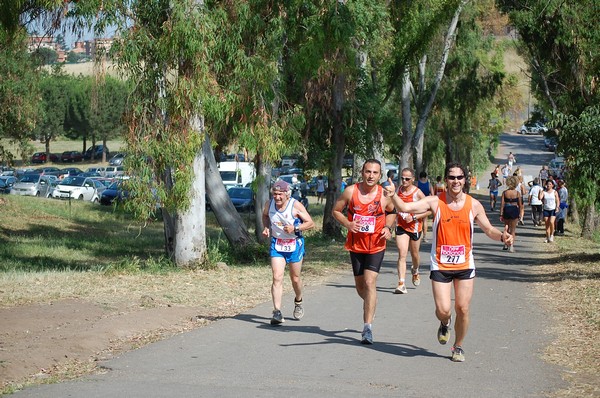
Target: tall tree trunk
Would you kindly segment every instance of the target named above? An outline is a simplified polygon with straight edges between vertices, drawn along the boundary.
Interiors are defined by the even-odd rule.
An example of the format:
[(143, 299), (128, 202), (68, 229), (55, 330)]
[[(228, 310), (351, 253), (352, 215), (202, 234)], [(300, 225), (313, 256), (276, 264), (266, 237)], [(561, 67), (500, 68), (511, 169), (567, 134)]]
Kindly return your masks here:
[(336, 199), (340, 189), (338, 188), (341, 183), (341, 172), (343, 164), (343, 159), (345, 151), (345, 133), (343, 115), (343, 110), (345, 103), (345, 91), (346, 79), (344, 75), (336, 75), (332, 89), (333, 107), (333, 135), (332, 139), (334, 148), (334, 155), (330, 166), (331, 170), (331, 176), (328, 181), (329, 185), (327, 190), (323, 221), (323, 234), (330, 237), (337, 238), (341, 237), (341, 226), (335, 219), (332, 214), (332, 210)]
[(412, 162), (412, 154), (413, 132), (412, 125), (411, 102), (411, 83), (410, 79), (409, 66), (407, 65), (404, 69), (402, 82), (401, 95), (402, 128), (402, 151), (400, 161), (400, 169), (410, 167)]
[[(195, 157), (192, 165), (194, 177), (190, 189), (190, 204), (187, 210), (178, 212), (173, 215), (163, 213), (164, 224), (167, 248), (172, 249), (173, 259), (176, 265), (182, 267), (192, 267), (204, 265), (207, 261), (206, 224), (206, 205), (204, 193), (205, 179), (205, 155), (203, 151), (199, 151)], [(195, 131), (204, 131), (202, 118), (196, 114), (191, 123)]]
[(423, 146), (426, 123), (432, 108), (443, 77), (449, 53), (455, 40), (458, 21), (462, 10), (469, 0), (463, 0), (459, 5), (456, 11), (446, 33), (446, 38), (444, 43), (444, 47), (436, 75), (427, 99), (423, 107), (421, 108), (420, 100), (418, 103), (419, 108), (417, 110), (419, 116), (415, 130), (414, 141), (414, 150), (416, 154), (415, 164), (415, 168), (418, 174), (423, 169)]
[(205, 135), (202, 151), (204, 155), (205, 165), (205, 181), (206, 193), (210, 201), (211, 208), (228, 241), (233, 247), (238, 248), (245, 246), (254, 242), (243, 220), (233, 205), (221, 178), (208, 135)]
[(255, 159), (255, 165), (257, 174), (256, 183), (255, 212), (255, 223), (256, 227), (255, 232), (256, 241), (266, 243), (268, 239), (263, 236), (262, 232), (264, 228), (262, 217), (263, 212), (266, 202), (270, 199), (269, 189), (271, 172), (272, 168), (270, 163), (264, 162), (261, 156), (258, 153)]
[(595, 207), (593, 204), (585, 207), (585, 216), (582, 229), (581, 236), (587, 239), (591, 239), (595, 230), (596, 224), (596, 220)]

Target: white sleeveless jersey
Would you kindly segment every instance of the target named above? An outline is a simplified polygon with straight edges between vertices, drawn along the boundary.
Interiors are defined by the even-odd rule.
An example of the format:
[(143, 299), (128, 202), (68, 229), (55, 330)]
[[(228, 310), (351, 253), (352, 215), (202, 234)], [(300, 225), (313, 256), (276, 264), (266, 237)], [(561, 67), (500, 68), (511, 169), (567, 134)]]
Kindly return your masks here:
[(270, 201), (269, 212), (269, 216), (271, 223), (271, 236), (275, 238), (288, 239), (295, 239), (296, 237), (295, 233), (291, 233), (291, 234), (284, 232), (283, 227), (286, 225), (294, 225), (293, 207), (294, 205), (295, 199), (290, 197), (286, 208), (281, 211), (278, 211), (273, 200)]

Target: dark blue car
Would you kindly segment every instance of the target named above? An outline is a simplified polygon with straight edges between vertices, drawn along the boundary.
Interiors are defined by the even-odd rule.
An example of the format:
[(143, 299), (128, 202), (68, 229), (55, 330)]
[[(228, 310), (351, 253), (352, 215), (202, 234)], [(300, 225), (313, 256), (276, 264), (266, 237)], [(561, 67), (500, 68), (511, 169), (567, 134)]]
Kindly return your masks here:
[(254, 209), (254, 194), (252, 188), (242, 187), (233, 187), (228, 190), (228, 194), (233, 204), (238, 212), (252, 212)]
[(103, 205), (112, 205), (114, 201), (120, 202), (127, 198), (128, 192), (123, 189), (123, 185), (121, 181), (117, 181), (113, 183), (101, 193), (100, 202)]

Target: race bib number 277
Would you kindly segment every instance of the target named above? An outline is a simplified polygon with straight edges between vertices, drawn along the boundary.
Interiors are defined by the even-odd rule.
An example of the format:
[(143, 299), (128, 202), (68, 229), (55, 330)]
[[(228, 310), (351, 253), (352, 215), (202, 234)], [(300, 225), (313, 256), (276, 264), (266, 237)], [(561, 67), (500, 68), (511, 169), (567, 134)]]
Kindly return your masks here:
[(440, 262), (447, 264), (459, 264), (465, 262), (466, 253), (466, 249), (464, 245), (441, 245), (440, 252)]

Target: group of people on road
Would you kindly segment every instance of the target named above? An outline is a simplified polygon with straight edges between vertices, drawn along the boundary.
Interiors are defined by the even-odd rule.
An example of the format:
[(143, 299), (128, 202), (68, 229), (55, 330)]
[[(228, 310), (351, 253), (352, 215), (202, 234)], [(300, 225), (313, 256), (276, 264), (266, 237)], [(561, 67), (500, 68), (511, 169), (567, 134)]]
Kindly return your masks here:
[[(470, 323), (469, 310), (474, 285), (475, 267), (473, 256), (473, 224), (477, 223), (487, 236), (504, 244), (504, 249), (513, 253), (517, 224), (524, 224), (524, 197), (531, 207), (533, 224), (537, 226), (545, 222), (546, 242), (552, 242), (555, 235), (563, 234), (568, 198), (568, 192), (563, 180), (556, 181), (542, 172), (529, 185), (529, 191), (523, 181), (520, 171), (516, 170), (501, 183), (496, 171), (492, 172), (488, 187), (490, 191), (490, 211), (495, 211), (500, 186), (506, 185), (500, 196), (500, 218), (505, 224), (503, 232), (492, 226), (481, 203), (466, 192), (468, 171), (458, 163), (448, 163), (443, 179), (438, 175), (435, 185), (429, 182), (426, 173), (421, 173), (415, 185), (415, 172), (409, 168), (402, 169), (397, 188), (393, 182), (394, 174), (388, 174), (385, 183), (379, 184), (382, 177), (381, 162), (371, 158), (363, 164), (360, 182), (345, 187), (333, 207), (332, 215), (347, 231), (345, 246), (350, 255), (356, 290), (363, 303), (363, 326), (360, 340), (362, 344), (373, 344), (373, 323), (377, 301), (377, 279), (382, 265), (387, 243), (394, 233), (398, 254), (397, 266), (398, 284), (393, 293), (406, 294), (407, 252), (411, 253), (411, 280), (415, 287), (420, 285), (419, 264), (419, 249), (426, 232), (426, 218), (433, 216), (430, 259), (430, 273), (436, 317), (440, 322), (437, 333), (439, 344), (445, 344), (449, 341), (452, 322), (452, 287), (454, 292), (455, 337), (451, 357), (453, 361), (464, 361), (465, 355), (462, 346)], [(274, 309), (271, 324), (276, 325), (284, 322), (281, 307), (285, 265), (289, 263), (292, 286), (295, 293), (293, 317), (300, 320), (304, 314), (302, 292), (303, 286), (300, 274), (304, 253), (304, 240), (302, 232), (314, 227), (314, 223), (305, 206), (290, 196), (290, 186), (284, 181), (277, 181), (272, 188), (272, 199), (266, 203), (263, 214), (264, 236), (271, 237), (270, 251), (273, 280), (271, 289)], [(540, 185), (541, 177), (545, 177), (545, 186)], [(511, 166), (517, 161), (513, 158)]]
[[(495, 211), (499, 193), (499, 187), (505, 185), (506, 187), (501, 195), (500, 216), (510, 234), (514, 237), (516, 236), (516, 228), (518, 224), (524, 225), (525, 198), (529, 199), (528, 204), (531, 208), (533, 226), (545, 226), (545, 243), (554, 242), (554, 235), (563, 235), (568, 205), (568, 192), (564, 179), (556, 179), (549, 173), (547, 165), (542, 167), (538, 175), (527, 186), (524, 182), (520, 167), (516, 168), (512, 175), (507, 175), (507, 170), (512, 172), (512, 167), (516, 162), (516, 157), (510, 152), (508, 156), (508, 163), (501, 170), (499, 164), (492, 173), (488, 183), (490, 206), (490, 211)], [(504, 249), (510, 252), (515, 252), (514, 246), (505, 244)], [(498, 169), (503, 171), (503, 183), (498, 178)]]
[[(469, 324), (469, 308), (474, 286), (475, 266), (472, 254), (473, 244), (472, 240), (473, 220), (477, 223), (490, 238), (512, 244), (512, 236), (493, 227), (487, 218), (483, 206), (463, 190), (468, 174), (464, 167), (456, 163), (448, 164), (445, 171), (445, 181), (448, 188), (439, 195), (426, 195), (420, 188), (414, 186), (414, 172), (410, 169), (402, 169), (400, 186), (396, 188), (391, 178), (386, 181), (385, 187), (378, 183), (381, 177), (381, 165), (378, 160), (370, 159), (364, 163), (361, 173), (363, 179), (358, 183), (346, 188), (335, 204), (332, 213), (335, 219), (348, 230), (345, 247), (349, 251), (355, 280), (356, 291), (363, 301), (363, 326), (361, 337), (361, 344), (373, 344), (373, 320), (376, 308), (377, 296), (376, 284), (386, 248), (386, 241), (392, 237), (392, 231), (396, 230), (396, 242), (400, 253), (398, 262), (400, 281), (395, 293), (402, 289), (408, 247), (416, 248), (422, 231), (422, 220), (432, 213), (433, 217), (430, 277), (432, 284), (436, 316), (440, 323), (437, 332), (439, 344), (446, 344), (450, 339), (452, 312), (452, 290), (454, 286), (456, 335), (452, 350), (452, 360), (458, 362), (466, 360), (462, 346)], [(418, 272), (418, 258), (413, 257), (412, 278), (414, 286), (421, 284)]]

